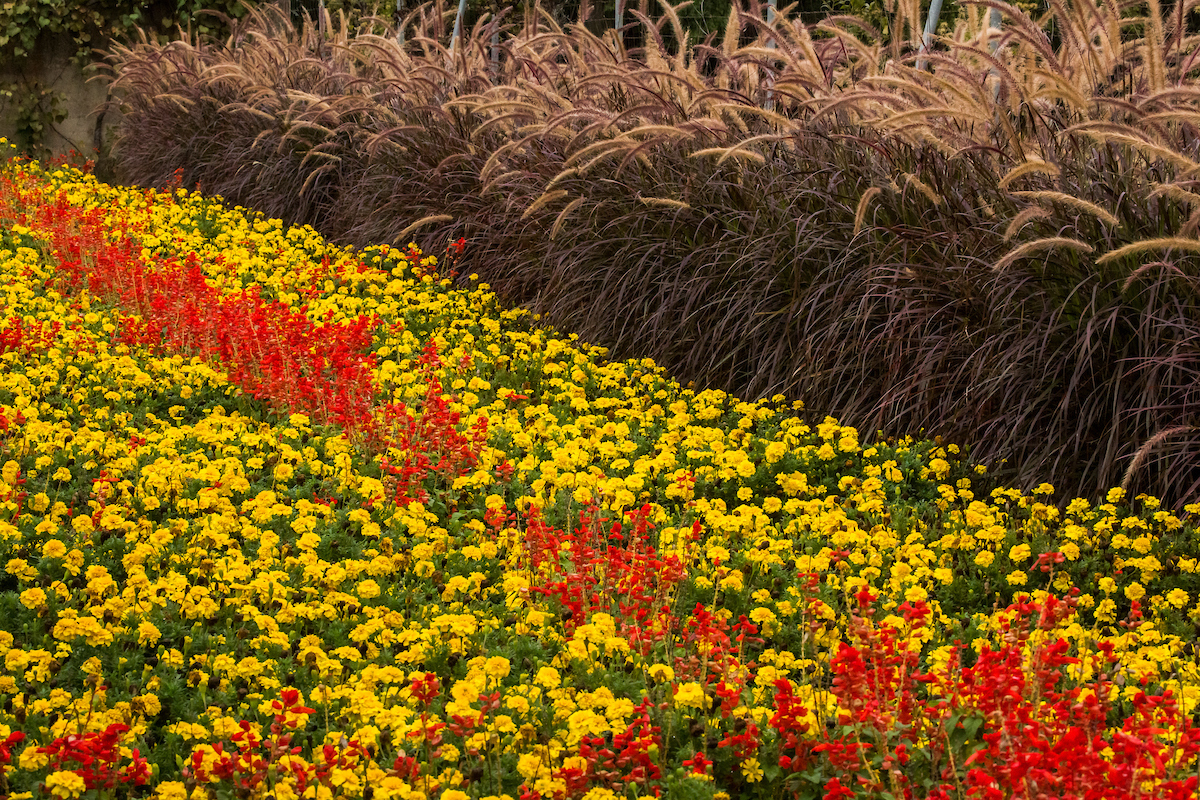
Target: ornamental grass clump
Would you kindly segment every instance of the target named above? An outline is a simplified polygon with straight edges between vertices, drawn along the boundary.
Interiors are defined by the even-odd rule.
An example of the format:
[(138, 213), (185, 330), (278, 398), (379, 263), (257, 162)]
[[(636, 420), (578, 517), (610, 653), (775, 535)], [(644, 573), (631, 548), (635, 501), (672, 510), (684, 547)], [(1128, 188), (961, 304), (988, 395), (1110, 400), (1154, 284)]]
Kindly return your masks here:
[(1115, 486), (1096, 501), (1001, 486), (951, 444), (910, 438), (864, 443), (858, 430), (828, 417), (810, 425), (783, 396), (748, 403), (719, 390), (684, 388), (648, 359), (621, 360), (502, 304), (486, 284), (441, 276), (462, 254), (453, 242), (441, 260), (410, 246), (340, 250), (316, 234), (185, 191), (109, 187), (78, 171), (9, 160), (0, 173), (0, 793), (13, 797), (308, 798), (491, 800), (642, 797), (967, 798), (991, 797), (1194, 798), (1199, 784), (1200, 503), (1174, 508)]
[[(403, 41), (328, 23), (295, 30), (268, 7), (250, 15), (226, 41), (193, 40), (115, 50), (110, 60), (125, 120), (116, 150), (127, 180), (160, 187), (178, 179), (351, 243), (470, 240), (462, 267), (485, 277), (502, 296), (625, 356), (651, 357), (684, 380), (760, 398), (782, 393), (869, 431), (925, 431), (971, 445), (973, 456), (1027, 489), (1046, 479), (1097, 500), (1113, 484), (1183, 502), (1200, 497), (1195, 299), (1197, 267), (1195, 37), (1188, 33), (1184, 4), (1142, 7), (1106, 0), (1096, 5), (1055, 2), (1039, 21), (1004, 3), (969, 3), (931, 52), (918, 52), (920, 24), (907, 4), (895, 4), (886, 35), (859, 19), (835, 16), (808, 28), (783, 12), (767, 24), (758, 5), (735, 6), (723, 35), (692, 43), (668, 4), (657, 19), (636, 14), (641, 36), (595, 35), (581, 25), (562, 28), (542, 12), (485, 16), (452, 48), (436, 35), (442, 16), (427, 6), (408, 17)], [(1002, 29), (986, 25), (992, 8), (1002, 11)]]

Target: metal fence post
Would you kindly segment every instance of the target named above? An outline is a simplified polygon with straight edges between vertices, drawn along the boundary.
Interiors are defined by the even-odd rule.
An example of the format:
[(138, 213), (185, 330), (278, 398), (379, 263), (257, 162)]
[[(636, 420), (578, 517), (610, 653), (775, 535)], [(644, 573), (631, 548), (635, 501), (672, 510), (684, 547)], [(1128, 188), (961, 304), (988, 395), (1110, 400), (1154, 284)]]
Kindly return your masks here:
[(450, 49), (451, 57), (455, 55), (457, 43), (461, 34), (463, 17), (465, 13), (466, 4), (466, 0), (460, 0), (458, 7), (453, 30)]
[(932, 45), (933, 36), (936, 31), (942, 6), (942, 0), (931, 0), (931, 2), (922, 38), (922, 42), (920, 50), (922, 57), (918, 59), (916, 67), (919, 71), (923, 71), (927, 68), (928, 60), (923, 55), (928, 53)]

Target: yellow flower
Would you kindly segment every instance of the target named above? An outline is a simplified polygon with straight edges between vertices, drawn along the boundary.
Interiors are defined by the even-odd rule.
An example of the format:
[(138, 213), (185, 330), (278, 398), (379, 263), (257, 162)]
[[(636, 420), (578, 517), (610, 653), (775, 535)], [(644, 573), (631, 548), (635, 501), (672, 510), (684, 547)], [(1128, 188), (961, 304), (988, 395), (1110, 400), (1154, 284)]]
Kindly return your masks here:
[(707, 707), (709, 700), (700, 684), (696, 682), (688, 682), (676, 686), (674, 690), (674, 702), (676, 707), (702, 710)]
[(995, 557), (993, 553), (989, 551), (981, 551), (975, 556), (974, 563), (981, 568), (988, 568), (993, 562)]
[(41, 610), (46, 608), (46, 593), (40, 588), (35, 587), (24, 591), (20, 596), (20, 603), (30, 610)]
[(1021, 570), (1016, 570), (1009, 574), (1006, 579), (1009, 584), (1015, 586), (1021, 586), (1025, 584), (1027, 580), (1027, 575), (1025, 571)]
[(720, 583), (720, 587), (728, 591), (739, 592), (744, 588), (744, 574), (739, 570), (732, 570)]
[(45, 767), (49, 762), (49, 756), (45, 753), (39, 752), (37, 747), (26, 746), (22, 751), (18, 759), (18, 764), (22, 770), (29, 771), (34, 771)]
[(134, 700), (134, 709), (140, 708), (141, 712), (148, 718), (156, 717), (161, 712), (161, 703), (156, 695), (150, 694), (137, 696)]
[(1020, 563), (1029, 559), (1031, 555), (1031, 547), (1026, 543), (1021, 543), (1010, 548), (1009, 555), (1009, 559), (1014, 563)]
[(511, 667), (509, 659), (501, 656), (488, 657), (484, 665), (484, 672), (489, 676), (495, 678), (504, 678), (510, 673)]
[(157, 627), (149, 621), (143, 620), (138, 625), (138, 643), (143, 646), (149, 644), (154, 644), (158, 642), (161, 637), (161, 633)]
[(543, 771), (543, 757), (539, 754), (527, 753), (519, 756), (517, 764), (517, 770), (520, 775), (527, 779), (533, 778)]
[(1124, 590), (1124, 593), (1127, 598), (1132, 601), (1142, 599), (1146, 593), (1145, 589), (1139, 582), (1134, 582)]
[(535, 683), (547, 689), (553, 689), (559, 687), (561, 680), (558, 670), (552, 667), (544, 666), (539, 669), (535, 677)]
[(582, 800), (617, 800), (618, 796), (613, 790), (603, 787), (594, 787), (583, 796)]
[(188, 795), (186, 785), (178, 781), (166, 781), (158, 785), (153, 796), (154, 800), (187, 800)]
[(764, 772), (757, 758), (751, 757), (741, 763), (741, 771), (747, 782), (754, 783), (761, 781), (764, 775)]
[(1165, 596), (1168, 603), (1178, 609), (1183, 609), (1191, 601), (1188, 592), (1179, 588), (1174, 588)]
[(86, 784), (82, 777), (71, 771), (62, 770), (51, 773), (45, 780), (45, 785), (54, 797), (64, 799), (81, 797), (86, 790)]
[(662, 664), (653, 664), (647, 670), (648, 675), (653, 679), (659, 682), (668, 682), (674, 680), (674, 670), (669, 666)]
[(61, 558), (66, 554), (67, 549), (64, 543), (56, 539), (50, 539), (43, 545), (42, 552), (43, 558)]

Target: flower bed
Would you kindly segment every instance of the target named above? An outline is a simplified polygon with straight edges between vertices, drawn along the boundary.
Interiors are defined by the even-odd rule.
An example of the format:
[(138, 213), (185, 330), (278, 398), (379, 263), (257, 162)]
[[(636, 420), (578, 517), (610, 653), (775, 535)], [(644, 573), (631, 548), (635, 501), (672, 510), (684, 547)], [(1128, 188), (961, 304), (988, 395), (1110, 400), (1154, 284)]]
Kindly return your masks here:
[(871, 443), (830, 418), (807, 425), (800, 409), (680, 387), (648, 361), (606, 362), (604, 351), (540, 327), (528, 313), (500, 308), (485, 284), (453, 288), (454, 245), (441, 263), (412, 249), (336, 250), (309, 229), (290, 228), (181, 190), (159, 193), (109, 187), (75, 171), (10, 161), (0, 187), (0, 271), (4, 275), (0, 338), (0, 533), (6, 554), (0, 585), (0, 795), (326, 798), (603, 797), (1195, 797), (1200, 733), (1192, 721), (1200, 701), (1197, 506), (1176, 515), (1147, 496), (1056, 503), (1049, 485), (1028, 494), (991, 486), (951, 445), (905, 439)]

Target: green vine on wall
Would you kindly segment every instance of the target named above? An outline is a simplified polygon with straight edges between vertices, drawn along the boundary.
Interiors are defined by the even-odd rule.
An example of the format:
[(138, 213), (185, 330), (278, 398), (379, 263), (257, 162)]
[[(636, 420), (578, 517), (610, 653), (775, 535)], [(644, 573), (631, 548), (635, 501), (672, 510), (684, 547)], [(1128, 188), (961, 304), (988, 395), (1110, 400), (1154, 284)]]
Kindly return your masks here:
[(125, 0), (3, 0), (0, 4), (0, 62), (28, 56), (34, 52), (39, 37), (43, 32), (69, 36), (76, 47), (76, 58), (82, 63), (91, 62), (93, 49), (104, 46), (108, 41), (129, 39), (139, 27), (154, 36), (170, 35), (178, 25), (203, 34), (221, 34), (221, 23), (218, 17), (198, 13), (204, 9), (213, 9), (231, 17), (243, 16), (246, 4), (239, 0), (160, 0), (148, 3)]
[(63, 121), (67, 115), (65, 108), (66, 96), (61, 92), (51, 90), (37, 81), (26, 81), (21, 83), (0, 83), (0, 110), (14, 123), (17, 144), (21, 151), (33, 156), (44, 156), (43, 138), (51, 127)]

